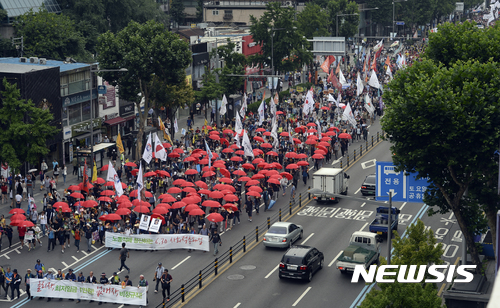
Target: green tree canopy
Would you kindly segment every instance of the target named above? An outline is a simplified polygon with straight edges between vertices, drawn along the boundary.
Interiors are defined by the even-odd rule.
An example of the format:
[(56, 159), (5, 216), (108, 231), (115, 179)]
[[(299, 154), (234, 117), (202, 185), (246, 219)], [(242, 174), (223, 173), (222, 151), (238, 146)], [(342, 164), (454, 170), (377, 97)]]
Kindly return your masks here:
[(216, 49), (212, 50), (211, 55), (212, 58), (215, 58), (218, 53), (220, 59), (223, 59), (225, 64), (222, 69), (217, 69), (216, 72), (219, 76), (219, 80), (222, 91), (222, 93), (228, 96), (236, 93), (242, 88), (244, 81), (244, 77), (228, 76), (229, 75), (243, 75), (245, 72), (244, 67), (246, 63), (245, 56), (241, 54), (234, 51), (236, 44), (227, 39), (227, 44), (220, 46)]
[(305, 9), (298, 14), (297, 19), (297, 27), (301, 34), (310, 40), (314, 37), (320, 37), (329, 36), (328, 26), (326, 22), (328, 19), (328, 13), (326, 9), (322, 9), (319, 5), (312, 2), (307, 2), (305, 8)]
[(24, 40), (24, 51), (26, 55), (31, 56), (43, 57), (51, 59), (63, 60), (67, 57), (72, 57), (80, 61), (88, 60), (90, 55), (85, 50), (85, 40), (81, 33), (76, 29), (74, 21), (69, 17), (61, 14), (49, 13), (43, 6), (38, 12), (28, 11), (23, 15), (19, 16), (14, 24), (17, 36), (23, 36)]
[(17, 88), (17, 84), (10, 84), (5, 77), (2, 82), (4, 91), (0, 92), (1, 105), (0, 110), (0, 142), (2, 145), (0, 148), (0, 161), (7, 162), (13, 170), (19, 170), (24, 162), (28, 162), (32, 164), (37, 164), (39, 159), (50, 152), (46, 144), (47, 139), (52, 137), (60, 130), (49, 124), (53, 119), (53, 114), (47, 109), (37, 108), (31, 100), (26, 101), (21, 98), (20, 90)]
[[(271, 2), (266, 4), (266, 10), (259, 20), (251, 15), (250, 18), (251, 25), (250, 30), (254, 41), (262, 45), (263, 57), (259, 58), (271, 68), (272, 62), (271, 58), (274, 58), (274, 65), (275, 71), (292, 71), (301, 68), (303, 64), (312, 62), (312, 54), (307, 50), (308, 42), (295, 28), (297, 28), (297, 23), (294, 19), (294, 9), (290, 7), (281, 7), (281, 4), (277, 2)], [(274, 39), (271, 38), (274, 33)]]
[[(352, 37), (358, 32), (359, 18), (359, 14), (358, 5), (356, 2), (348, 0), (330, 0), (327, 7), (329, 14), (330, 28), (330, 32), (332, 36), (336, 36), (337, 30), (337, 18), (338, 20), (338, 25), (339, 29), (338, 33), (339, 37)], [(345, 16), (336, 16), (339, 15), (344, 15), (346, 14), (352, 14)]]
[[(437, 296), (437, 289), (433, 284), (407, 283), (395, 283), (381, 283), (376, 285), (381, 289), (374, 288), (368, 293), (365, 299), (360, 306), (362, 308), (373, 308), (402, 307), (417, 308), (424, 307), (437, 308), (441, 307), (441, 298)], [(396, 237), (392, 241), (394, 248), (393, 256), (391, 259), (391, 265), (420, 265), (443, 264), (441, 257), (443, 250), (441, 242), (436, 245), (436, 240), (433, 231), (429, 229), (426, 232), (424, 223), (419, 219), (416, 224), (409, 226), (406, 232), (407, 236), (402, 238), (395, 231)], [(386, 265), (387, 261), (381, 257), (381, 265)]]
[(187, 43), (180, 39), (178, 35), (168, 31), (163, 24), (153, 21), (142, 24), (132, 21), (128, 26), (116, 34), (108, 32), (100, 36), (97, 48), (98, 52), (98, 61), (102, 69), (126, 68), (129, 72), (105, 72), (101, 73), (104, 78), (114, 85), (120, 85), (120, 97), (136, 103), (136, 107), (140, 110), (141, 99), (144, 99), (144, 107), (145, 113), (140, 113), (140, 122), (138, 134), (138, 140), (137, 155), (142, 149), (142, 138), (147, 112), (153, 106), (153, 98), (160, 104), (156, 95), (152, 97), (153, 92), (158, 85), (180, 86), (185, 80), (185, 70), (191, 61), (191, 52)]
[(171, 0), (171, 6), (169, 11), (170, 17), (171, 15), (171, 20), (177, 23), (177, 27), (179, 28), (181, 24), (184, 24), (184, 22), (186, 15), (184, 11), (185, 9), (184, 5), (182, 1), (183, 0)]
[[(480, 63), (475, 61), (457, 62), (448, 68), (429, 59), (415, 63), (397, 75), (389, 85), (390, 90), (384, 92), (384, 101), (387, 107), (382, 123), (383, 130), (391, 136), (393, 160), (398, 169), (410, 172), (418, 172), (419, 177), (428, 177), (431, 183), (426, 192), (424, 201), (431, 206), (437, 206), (440, 212), (453, 211), (466, 241), (468, 249), (476, 265), (480, 265), (478, 253), (473, 237), (482, 227), (479, 203), (469, 197), (464, 199), (465, 193), (472, 184), (477, 181), (496, 180), (498, 175), (498, 167), (493, 154), (498, 148), (500, 133), (500, 78), (497, 73), (500, 69), (500, 65), (494, 62)], [(498, 208), (498, 195), (492, 206)], [(494, 234), (496, 228), (490, 225)], [(486, 211), (488, 217), (493, 213)]]

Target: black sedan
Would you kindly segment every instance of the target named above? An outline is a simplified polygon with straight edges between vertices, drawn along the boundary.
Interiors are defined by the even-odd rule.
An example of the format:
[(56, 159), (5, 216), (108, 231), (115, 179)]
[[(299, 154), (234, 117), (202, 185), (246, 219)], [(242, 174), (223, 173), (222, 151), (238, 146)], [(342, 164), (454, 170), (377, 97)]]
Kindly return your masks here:
[(376, 187), (376, 175), (374, 174), (369, 174), (365, 179), (361, 187), (361, 192), (363, 196), (368, 195), (375, 195)]
[(324, 256), (322, 252), (313, 247), (299, 245), (295, 246), (292, 246), (283, 256), (279, 266), (279, 279), (286, 278), (299, 279), (311, 281), (314, 273), (322, 268), (324, 264)]

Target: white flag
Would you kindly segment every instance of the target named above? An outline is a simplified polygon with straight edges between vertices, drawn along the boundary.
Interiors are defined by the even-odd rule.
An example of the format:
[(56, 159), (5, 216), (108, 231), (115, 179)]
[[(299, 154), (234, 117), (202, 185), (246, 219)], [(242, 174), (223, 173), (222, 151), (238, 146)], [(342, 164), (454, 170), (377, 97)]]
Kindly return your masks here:
[(227, 107), (226, 109), (227, 103), (227, 99), (225, 95), (224, 93), (222, 101), (220, 108), (220, 112), (219, 110), (221, 116), (225, 115), (227, 111)]
[(241, 109), (240, 110), (241, 117), (243, 117), (244, 118), (248, 107), (247, 106), (247, 95), (245, 92), (244, 95)]
[(355, 127), (356, 127), (357, 124), (355, 119), (351, 108), (350, 103), (348, 103), (346, 107), (342, 116), (342, 120), (348, 121), (349, 123)]
[(383, 38), (377, 45), (373, 47), (373, 51), (376, 52), (381, 48), (383, 47)]
[(263, 99), (258, 109), (259, 119), (259, 126), (261, 126), (264, 120), (265, 114), (265, 102)]
[(246, 131), (244, 131), (243, 135), (242, 144), (246, 156), (249, 156), (254, 157), (254, 155), (251, 143), (248, 136)]
[(153, 149), (152, 148), (151, 133), (150, 133), (146, 143), (142, 158), (149, 164), (151, 162), (152, 158)]
[(177, 118), (175, 118), (174, 123), (174, 133), (177, 133), (179, 129), (178, 130)]
[(367, 110), (370, 115), (373, 115), (374, 109), (371, 98), (370, 98), (367, 93), (365, 96), (365, 102), (364, 106), (366, 110)]
[(243, 129), (243, 127), (241, 119), (239, 114), (237, 110), (236, 112), (235, 129), (235, 130), (237, 134), (241, 134), (241, 133)]
[(364, 86), (362, 81), (360, 77), (360, 73), (358, 71), (357, 80), (357, 96), (361, 95), (364, 89)]
[(291, 131), (291, 125), (289, 128), (288, 134), (289, 132), (289, 139), (293, 147), (294, 143), (293, 138)]
[(341, 84), (343, 86), (348, 84), (340, 68), (339, 71), (339, 81)]
[(238, 148), (241, 148), (240, 138), (240, 134), (236, 134), (234, 137), (234, 139)]
[(276, 117), (276, 113), (277, 109), (276, 107), (279, 103), (279, 98), (277, 93), (276, 92), (274, 99), (271, 99), (270, 102), (270, 111), (273, 118)]
[(211, 163), (213, 156), (213, 155), (205, 139), (205, 143), (207, 155), (209, 164), (208, 164), (209, 166), (209, 170), (211, 167)]
[(336, 100), (335, 99), (331, 94), (330, 92), (328, 95), (328, 102), (335, 102), (336, 104)]
[(113, 166), (111, 161), (110, 160), (108, 167), (107, 181), (113, 181), (115, 189), (117, 193), (117, 196), (119, 196), (123, 195), (123, 190), (120, 179), (119, 178)]
[(279, 142), (277, 130), (277, 124), (276, 117), (274, 117), (272, 123), (271, 137), (273, 137), (273, 148), (277, 150), (279, 146)]
[(138, 198), (140, 201), (141, 191), (144, 187), (143, 182), (143, 177), (142, 162), (140, 162), (140, 165), (139, 170), (137, 176), (137, 181), (136, 179), (138, 194)]
[(388, 66), (386, 72), (386, 73), (390, 78), (391, 81), (393, 78), (392, 72), (390, 68), (390, 66)]
[[(307, 92), (306, 99), (303, 109), (303, 112), (307, 115), (313, 111), (314, 109), (314, 101), (313, 92), (314, 91), (310, 90)], [(307, 111), (305, 110), (307, 107)]]
[(319, 139), (323, 138), (322, 137), (321, 132), (322, 134), (322, 130), (319, 120), (316, 120), (317, 130), (317, 134)]
[(167, 159), (167, 154), (161, 142), (156, 133), (155, 134), (155, 157), (163, 161), (166, 161)]
[(376, 88), (380, 89), (380, 87), (381, 87), (375, 72), (372, 69), (371, 74), (368, 84), (373, 87)]

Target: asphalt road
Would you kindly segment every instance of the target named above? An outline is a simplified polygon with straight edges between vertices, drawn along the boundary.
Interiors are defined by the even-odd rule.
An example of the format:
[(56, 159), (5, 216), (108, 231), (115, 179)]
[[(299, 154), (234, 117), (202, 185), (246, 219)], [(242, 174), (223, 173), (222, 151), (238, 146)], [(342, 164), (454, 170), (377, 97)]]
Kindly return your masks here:
[[(325, 268), (316, 274), (310, 284), (297, 281), (279, 280), (276, 268), (284, 251), (276, 249), (266, 249), (260, 244), (255, 247), (188, 303), (187, 307), (201, 307), (214, 302), (220, 307), (234, 307), (240, 303), (240, 307), (285, 307), (305, 305), (325, 306), (334, 304), (339, 307), (349, 307), (365, 287), (363, 283), (351, 284), (350, 277), (341, 275), (335, 268), (334, 260), (341, 250), (347, 246), (347, 242), (352, 232), (359, 230), (367, 230), (368, 224), (375, 215), (375, 206), (360, 204), (354, 201), (343, 199), (337, 204), (318, 204), (314, 201), (305, 204), (304, 208), (289, 220), (304, 226), (304, 238), (298, 242), (316, 247), (325, 253)], [(97, 243), (90, 254), (82, 251), (76, 254), (76, 249), (73, 245), (62, 254), (58, 245), (54, 251), (46, 252), (46, 237), (42, 247), (37, 247), (34, 251), (20, 250), (17, 243), (10, 249), (3, 249), (0, 253), (0, 264), (18, 269), (20, 274), (24, 275), (26, 268), (33, 268), (38, 257), (47, 268), (61, 269), (66, 273), (70, 267), (77, 272), (83, 271), (86, 277), (91, 270), (98, 276), (104, 271), (109, 278), (113, 272), (117, 271), (120, 264), (117, 250), (108, 250)], [(155, 295), (153, 277), (157, 262), (162, 262), (174, 279), (171, 290), (173, 291), (214, 260), (212, 252), (174, 250), (172, 251), (131, 251), (127, 264), (131, 269), (130, 276), (133, 283), (137, 282), (140, 274), (144, 274), (150, 285), (149, 306), (154, 307), (162, 301), (161, 291)], [(347, 172), (350, 176), (349, 195), (362, 197), (358, 190), (366, 175), (375, 172), (374, 159), (385, 161), (391, 160), (388, 142), (383, 142), (364, 155), (361, 160), (350, 166)], [(265, 222), (266, 218), (276, 213), (280, 207), (285, 211), (288, 207), (289, 194), (284, 199), (281, 195), (272, 211), (253, 214), (253, 222), (248, 222), (246, 214), (241, 214), (241, 224), (222, 234), (222, 252), (238, 241), (246, 234), (255, 230), (255, 226)], [(457, 243), (451, 241), (457, 228), (456, 224), (441, 222), (443, 218), (436, 216), (428, 219), (424, 214), (424, 222), (444, 235), (444, 240), (451, 245), (446, 254), (451, 257), (446, 259), (452, 264), (459, 253)], [(402, 218), (399, 225), (399, 233), (414, 219), (421, 208), (423, 204), (393, 204), (402, 209)], [(29, 302), (23, 293), (21, 299), (13, 301), (0, 299), (0, 304), (7, 303), (12, 307), (48, 307), (52, 306), (44, 300), (35, 299)], [(75, 302), (64, 300), (56, 303), (62, 307), (78, 305)], [(307, 187), (300, 182), (297, 189), (297, 195), (306, 191)], [(375, 132), (381, 130), (378, 120), (370, 131)], [(361, 142), (355, 142), (350, 151), (360, 146)], [(385, 241), (382, 246), (382, 255), (386, 255)], [(126, 274), (125, 270), (118, 275), (123, 279)], [(81, 302), (86, 306), (92, 304)]]

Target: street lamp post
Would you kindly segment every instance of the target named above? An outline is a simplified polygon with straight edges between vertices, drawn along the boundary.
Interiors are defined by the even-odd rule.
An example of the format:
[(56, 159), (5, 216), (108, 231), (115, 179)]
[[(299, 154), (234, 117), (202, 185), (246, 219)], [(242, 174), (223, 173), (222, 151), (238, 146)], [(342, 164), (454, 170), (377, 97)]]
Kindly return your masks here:
[[(117, 69), (100, 69), (92, 70), (92, 65), (90, 65), (90, 84), (89, 82), (90, 90), (90, 131), (91, 155), (90, 164), (91, 168), (93, 168), (94, 160), (94, 144), (93, 125), (94, 115), (92, 98), (93, 90), (93, 82), (92, 73), (101, 72), (125, 72), (129, 70), (125, 68)], [(86, 170), (83, 171), (86, 172)]]
[(392, 25), (393, 33), (395, 33), (395, 3), (404, 2), (408, 1), (406, 0), (402, 0), (398, 1), (394, 1), (392, 2), (393, 6), (393, 12)]

